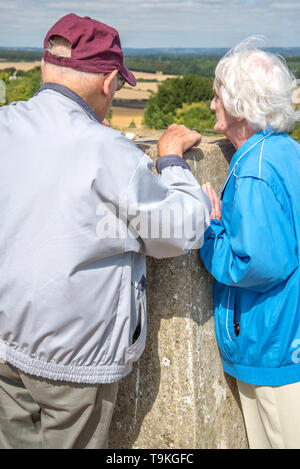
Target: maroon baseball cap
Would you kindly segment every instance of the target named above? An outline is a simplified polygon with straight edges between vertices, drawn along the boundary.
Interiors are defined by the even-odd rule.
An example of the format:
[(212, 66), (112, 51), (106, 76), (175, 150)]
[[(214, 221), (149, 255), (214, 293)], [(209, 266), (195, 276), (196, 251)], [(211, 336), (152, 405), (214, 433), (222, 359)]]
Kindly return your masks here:
[[(56, 65), (70, 67), (84, 72), (99, 73), (104, 73), (111, 72), (117, 69), (126, 81), (132, 86), (136, 86), (136, 80), (132, 72), (123, 66), (123, 53), (118, 32), (113, 28), (96, 20), (86, 17), (80, 17), (72, 13), (63, 17), (54, 24), (47, 34), (44, 41), (44, 60)], [(68, 40), (71, 44), (71, 57), (59, 57), (52, 54), (47, 50), (49, 46), (49, 39), (53, 36), (60, 36)]]

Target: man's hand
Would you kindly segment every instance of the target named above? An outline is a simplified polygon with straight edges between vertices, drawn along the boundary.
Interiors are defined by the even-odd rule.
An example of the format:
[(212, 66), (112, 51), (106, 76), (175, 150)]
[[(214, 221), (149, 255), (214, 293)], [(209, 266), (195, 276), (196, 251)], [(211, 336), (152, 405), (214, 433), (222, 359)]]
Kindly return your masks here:
[(178, 155), (182, 157), (184, 152), (191, 148), (200, 144), (202, 136), (196, 131), (189, 129), (183, 125), (173, 124), (165, 131), (161, 137), (158, 142), (158, 156), (160, 157), (169, 154), (174, 154)]
[(105, 118), (102, 122), (101, 121), (102, 125), (109, 127), (110, 127), (110, 124), (108, 120), (106, 119)]
[(203, 191), (204, 191), (209, 198), (211, 202), (212, 206), (212, 209), (210, 218), (211, 220), (216, 219), (221, 222), (221, 216), (220, 201), (215, 191), (210, 183), (207, 183), (202, 186)]

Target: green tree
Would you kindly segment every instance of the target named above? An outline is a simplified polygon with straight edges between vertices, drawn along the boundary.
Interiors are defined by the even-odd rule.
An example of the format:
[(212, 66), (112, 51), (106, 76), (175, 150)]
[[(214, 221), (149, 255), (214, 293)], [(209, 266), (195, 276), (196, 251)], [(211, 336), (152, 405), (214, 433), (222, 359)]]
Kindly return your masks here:
[(106, 118), (110, 123), (113, 116), (113, 111), (112, 107), (110, 107), (106, 116)]
[(10, 80), (9, 79), (9, 73), (5, 72), (6, 71), (1, 71), (0, 74), (0, 79), (3, 80), (6, 85), (8, 85)]
[(41, 86), (41, 71), (40, 67), (35, 67), (35, 68), (24, 73), (22, 77), (11, 80), (8, 82), (6, 90), (7, 100), (7, 104), (17, 101), (22, 100), (27, 100), (32, 97)]
[(16, 71), (16, 68), (14, 67), (8, 67), (6, 68), (1, 70), (1, 74), (3, 72), (8, 73), (8, 76), (13, 76)]
[(292, 137), (300, 143), (300, 122), (298, 122), (294, 130), (290, 134)]
[(184, 125), (189, 128), (194, 129), (201, 133), (213, 132), (213, 128), (215, 124), (215, 113), (209, 109), (206, 103), (202, 102), (198, 103), (194, 103), (190, 105), (184, 103), (182, 109), (177, 110), (175, 118), (175, 123)]
[(182, 107), (183, 103), (190, 104), (198, 102), (209, 102), (213, 97), (213, 81), (210, 79), (196, 75), (188, 75), (181, 78), (175, 78), (169, 79), (161, 83), (158, 88), (158, 92), (149, 98), (144, 115), (144, 124), (157, 129), (167, 127), (174, 122), (177, 110)]

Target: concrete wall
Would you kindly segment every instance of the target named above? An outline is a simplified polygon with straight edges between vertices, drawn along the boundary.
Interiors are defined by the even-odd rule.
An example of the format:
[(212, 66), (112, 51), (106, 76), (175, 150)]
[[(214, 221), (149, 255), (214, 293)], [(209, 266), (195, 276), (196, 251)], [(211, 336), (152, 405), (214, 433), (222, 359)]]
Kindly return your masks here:
[[(147, 284), (148, 338), (145, 352), (130, 375), (120, 382), (119, 393), (110, 433), (109, 447), (117, 449), (126, 448), (164, 449), (227, 448), (248, 448), (235, 380), (223, 373), (214, 332), (212, 293), (212, 279), (203, 266), (196, 250), (187, 255), (165, 260), (147, 259)], [(185, 156), (191, 167), (194, 174), (201, 184), (210, 181), (219, 193), (227, 175), (229, 161), (235, 149), (228, 143), (214, 138), (205, 138), (199, 149), (188, 152)], [(138, 145), (155, 160), (158, 133), (142, 136), (138, 140)]]
[(1, 78), (0, 81), (0, 104), (5, 104), (6, 102), (6, 87), (5, 83)]

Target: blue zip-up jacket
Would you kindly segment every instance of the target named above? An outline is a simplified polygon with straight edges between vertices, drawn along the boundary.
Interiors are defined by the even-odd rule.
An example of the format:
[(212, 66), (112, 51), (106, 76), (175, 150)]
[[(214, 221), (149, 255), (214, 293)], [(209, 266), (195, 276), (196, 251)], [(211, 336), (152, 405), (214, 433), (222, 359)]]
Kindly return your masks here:
[[(300, 145), (284, 133), (277, 134), (268, 129), (254, 134), (235, 154), (230, 164), (228, 177), (223, 187), (221, 195), (222, 205), (222, 219), (220, 224), (217, 220), (212, 220), (210, 227), (205, 234), (205, 241), (200, 253), (205, 266), (215, 279), (214, 293), (215, 329), (225, 372), (240, 380), (254, 385), (277, 386), (300, 381), (300, 280), (299, 257), (300, 229)], [(237, 329), (234, 324), (239, 324), (239, 334)]]

